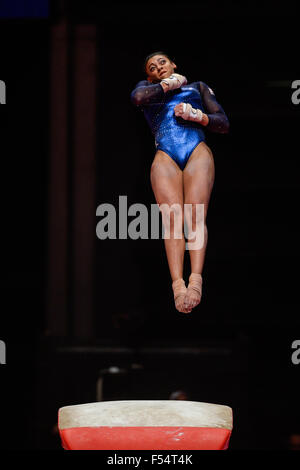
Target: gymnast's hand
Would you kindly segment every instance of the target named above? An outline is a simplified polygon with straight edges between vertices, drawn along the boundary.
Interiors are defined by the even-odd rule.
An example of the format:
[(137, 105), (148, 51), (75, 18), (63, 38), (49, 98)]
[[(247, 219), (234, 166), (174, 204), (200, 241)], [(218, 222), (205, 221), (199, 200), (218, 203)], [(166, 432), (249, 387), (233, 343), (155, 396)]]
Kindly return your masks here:
[(202, 124), (206, 125), (206, 115), (199, 109), (195, 109), (188, 103), (181, 103), (177, 105), (176, 105), (174, 109), (174, 112), (177, 117), (181, 117), (182, 119), (201, 123)]
[(161, 81), (160, 83), (166, 85), (163, 87), (165, 91), (172, 90), (179, 88), (187, 83), (187, 80), (185, 76), (178, 74), (174, 73), (167, 78), (162, 80)]

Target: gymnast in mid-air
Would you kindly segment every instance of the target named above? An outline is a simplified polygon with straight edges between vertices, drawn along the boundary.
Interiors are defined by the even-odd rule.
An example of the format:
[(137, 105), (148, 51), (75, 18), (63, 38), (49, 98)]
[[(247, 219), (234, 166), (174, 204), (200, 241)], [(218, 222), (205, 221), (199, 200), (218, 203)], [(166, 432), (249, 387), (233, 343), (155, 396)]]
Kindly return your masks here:
[[(214, 182), (215, 171), (213, 154), (205, 142), (205, 130), (220, 133), (229, 133), (229, 121), (222, 107), (217, 101), (212, 89), (202, 81), (188, 83), (186, 77), (175, 72), (177, 66), (166, 53), (159, 51), (148, 55), (143, 66), (148, 80), (139, 81), (131, 94), (133, 104), (142, 110), (155, 138), (156, 153), (151, 168), (151, 184), (156, 201), (161, 210), (163, 225), (167, 224), (167, 214), (161, 208), (170, 207), (180, 208), (182, 214), (181, 237), (175, 236), (175, 222), (176, 210), (168, 214), (170, 237), (164, 237), (165, 248), (172, 282), (175, 305), (179, 312), (189, 313), (200, 303), (202, 294), (202, 273), (207, 243), (207, 233), (206, 218), (209, 201)], [(186, 221), (190, 233), (197, 234), (197, 224), (202, 224), (204, 236), (201, 247), (189, 250), (191, 270), (187, 287), (183, 278), (184, 258), (186, 243), (184, 234), (185, 207), (190, 206), (192, 218)], [(196, 217), (196, 211), (200, 204), (203, 209), (202, 218)], [(189, 243), (194, 242), (191, 237)]]

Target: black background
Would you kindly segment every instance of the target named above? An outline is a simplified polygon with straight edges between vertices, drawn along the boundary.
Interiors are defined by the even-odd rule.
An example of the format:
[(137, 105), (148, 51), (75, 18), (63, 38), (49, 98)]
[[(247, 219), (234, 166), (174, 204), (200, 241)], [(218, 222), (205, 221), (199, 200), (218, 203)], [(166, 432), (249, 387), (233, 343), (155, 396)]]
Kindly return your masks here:
[[(103, 202), (118, 204), (118, 195), (128, 195), (128, 205), (139, 201), (148, 207), (155, 202), (150, 185), (149, 173), (154, 153), (153, 139), (141, 113), (130, 104), (130, 92), (142, 76), (143, 57), (154, 50), (164, 50), (174, 57), (179, 72), (187, 75), (190, 81), (202, 80), (213, 89), (229, 118), (231, 126), (229, 135), (207, 134), (207, 141), (215, 156), (216, 178), (208, 215), (209, 240), (204, 271), (204, 293), (200, 308), (190, 316), (180, 316), (174, 309), (168, 268), (162, 240), (109, 240), (97, 243), (95, 262), (95, 281), (100, 287), (95, 294), (94, 337), (84, 344), (92, 348), (103, 344), (132, 348), (133, 356), (115, 355), (113, 359), (91, 349), (82, 353), (65, 353), (55, 348), (56, 338), (46, 338), (44, 308), (46, 269), (49, 138), (50, 57), (49, 32), (62, 13), (57, 3), (52, 3), (50, 19), (2, 20), (0, 32), (1, 56), (0, 77), (7, 85), (7, 104), (0, 107), (1, 131), (1, 325), (0, 338), (7, 344), (7, 364), (1, 367), (1, 406), (6, 413), (8, 430), (20, 425), (25, 437), (17, 442), (11, 442), (9, 431), (2, 438), (3, 448), (43, 449), (60, 448), (58, 437), (52, 432), (58, 407), (69, 404), (95, 401), (94, 385), (101, 367), (117, 364), (143, 363), (143, 369), (129, 371), (125, 377), (107, 378), (106, 399), (166, 399), (175, 388), (186, 388), (192, 400), (227, 404), (233, 408), (235, 426), (231, 444), (233, 449), (288, 448), (290, 434), (299, 432), (299, 411), (297, 390), (300, 367), (291, 363), (292, 342), (299, 338), (298, 266), (299, 262), (298, 198), (299, 164), (298, 135), (300, 106), (293, 105), (291, 83), (299, 77), (297, 67), (297, 41), (298, 21), (292, 6), (249, 2), (242, 5), (232, 1), (222, 7), (210, 2), (156, 2), (101, 5), (96, 2), (70, 2), (65, 12), (70, 23), (93, 23), (97, 25), (98, 68), (97, 111), (97, 205)], [(200, 354), (180, 355), (138, 354), (144, 345), (200, 348)], [(60, 346), (78, 345), (75, 337), (60, 341)], [(120, 328), (114, 327), (117, 316)]]

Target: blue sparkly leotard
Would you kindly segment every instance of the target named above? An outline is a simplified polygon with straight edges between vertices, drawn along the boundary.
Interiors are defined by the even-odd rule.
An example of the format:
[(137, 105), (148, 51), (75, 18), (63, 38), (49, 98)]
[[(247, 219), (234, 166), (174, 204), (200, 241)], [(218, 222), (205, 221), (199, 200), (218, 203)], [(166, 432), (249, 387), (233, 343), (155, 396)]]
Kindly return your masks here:
[(224, 133), (228, 132), (229, 125), (227, 117), (222, 108), (217, 102), (213, 92), (204, 82), (196, 82), (182, 86), (181, 88), (165, 92), (160, 84), (152, 84), (145, 80), (139, 82), (131, 94), (131, 99), (134, 105), (141, 107), (152, 132), (155, 137), (156, 150), (161, 150), (168, 154), (178, 165), (183, 170), (190, 156), (195, 148), (200, 142), (205, 141), (204, 127), (201, 124), (185, 120), (180, 117), (175, 116), (174, 109), (176, 105), (183, 102), (191, 104), (193, 108), (198, 109), (208, 114), (209, 124), (205, 127), (214, 132)]

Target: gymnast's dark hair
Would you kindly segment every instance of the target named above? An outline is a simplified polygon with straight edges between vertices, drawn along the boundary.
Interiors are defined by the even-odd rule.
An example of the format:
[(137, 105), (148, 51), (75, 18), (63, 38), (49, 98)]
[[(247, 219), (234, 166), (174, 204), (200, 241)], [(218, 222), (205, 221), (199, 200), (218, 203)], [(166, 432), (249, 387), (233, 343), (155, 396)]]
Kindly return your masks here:
[(150, 54), (146, 57), (144, 61), (143, 68), (144, 72), (146, 72), (146, 67), (147, 63), (150, 59), (151, 58), (156, 55), (162, 55), (166, 57), (172, 62), (174, 62), (174, 59), (173, 59), (166, 53), (162, 51), (158, 51)]

